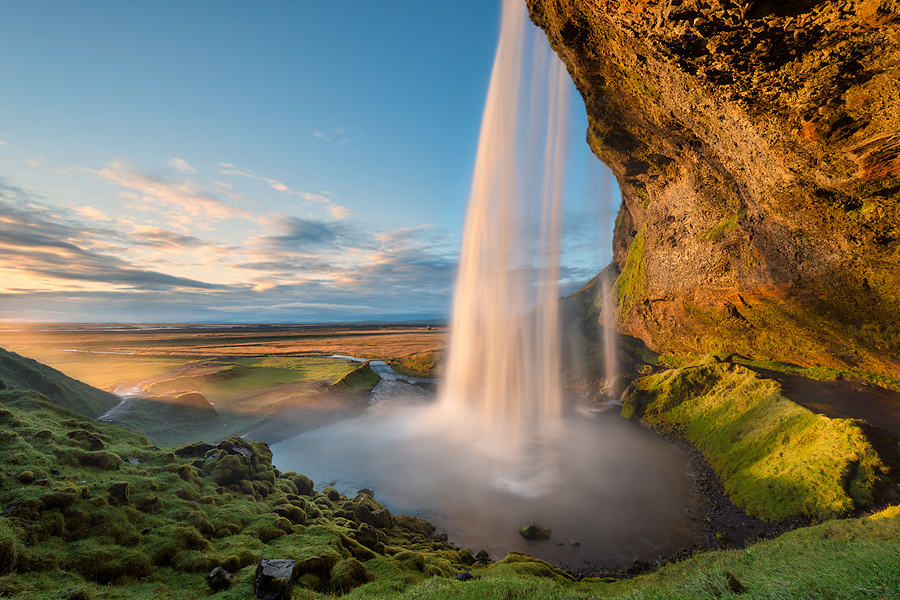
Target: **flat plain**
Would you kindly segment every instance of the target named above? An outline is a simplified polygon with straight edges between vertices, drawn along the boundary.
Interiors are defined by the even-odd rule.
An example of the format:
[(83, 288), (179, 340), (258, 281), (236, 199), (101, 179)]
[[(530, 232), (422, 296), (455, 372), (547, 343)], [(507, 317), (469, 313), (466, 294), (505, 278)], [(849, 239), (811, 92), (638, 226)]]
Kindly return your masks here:
[[(356, 362), (332, 355), (388, 361), (402, 370), (404, 365), (435, 364), (434, 357), (443, 353), (446, 329), (428, 326), (312, 325), (151, 324), (0, 324), (0, 347), (48, 365), (80, 381), (130, 399), (100, 418), (139, 431), (161, 446), (204, 438), (211, 442), (246, 432), (268, 420), (291, 417), (293, 430), (298, 432), (354, 415), (366, 408), (369, 390), (379, 381), (376, 375)], [(415, 374), (434, 375), (433, 369)]]

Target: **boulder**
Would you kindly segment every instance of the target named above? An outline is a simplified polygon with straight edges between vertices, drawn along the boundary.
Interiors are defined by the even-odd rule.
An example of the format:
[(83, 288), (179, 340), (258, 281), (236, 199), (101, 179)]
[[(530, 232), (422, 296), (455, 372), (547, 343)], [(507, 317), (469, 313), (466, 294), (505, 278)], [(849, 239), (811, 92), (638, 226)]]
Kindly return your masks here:
[(305, 475), (300, 474), (293, 477), (292, 481), (297, 488), (298, 492), (297, 493), (302, 496), (312, 496), (313, 494), (314, 482)]
[(296, 561), (289, 559), (270, 559), (260, 561), (255, 573), (254, 586), (255, 597), (259, 600), (286, 600), (290, 598), (295, 579), (297, 566)]
[(548, 540), (551, 534), (551, 530), (534, 523), (522, 528), (519, 532), (523, 537), (530, 540), (541, 541)]
[(215, 592), (223, 591), (229, 589), (233, 581), (233, 574), (224, 569), (222, 566), (217, 566), (207, 574), (206, 581), (210, 588)]

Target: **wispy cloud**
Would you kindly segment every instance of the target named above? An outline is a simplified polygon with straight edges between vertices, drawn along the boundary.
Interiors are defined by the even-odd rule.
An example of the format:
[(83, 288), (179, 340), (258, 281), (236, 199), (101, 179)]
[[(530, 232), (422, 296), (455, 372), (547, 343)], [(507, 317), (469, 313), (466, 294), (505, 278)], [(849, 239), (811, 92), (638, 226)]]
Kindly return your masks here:
[[(270, 212), (254, 217), (254, 230), (248, 230), (233, 223), (209, 221), (209, 231), (196, 227), (190, 232), (170, 224), (173, 214), (197, 219), (238, 209), (215, 196), (210, 204), (201, 204), (196, 216), (174, 205), (179, 200), (210, 200), (192, 183), (158, 178), (119, 162), (88, 174), (108, 182), (125, 195), (126, 213), (56, 202), (0, 178), (0, 302), (4, 314), (54, 320), (185, 320), (224, 317), (242, 321), (349, 320), (418, 315), (439, 316), (447, 312), (456, 264), (456, 240), (446, 231), (429, 225), (386, 232), (374, 230), (351, 220), (329, 221)], [(126, 206), (149, 207), (153, 213), (129, 213)]]
[(167, 164), (172, 167), (186, 173), (195, 173), (196, 169), (183, 160), (178, 158), (171, 158)]
[(176, 181), (166, 179), (146, 173), (121, 161), (116, 161), (101, 169), (95, 170), (79, 167), (70, 167), (70, 170), (88, 173), (110, 183), (124, 188), (125, 195), (130, 194), (141, 203), (135, 203), (130, 206), (139, 210), (160, 212), (171, 222), (182, 229), (192, 226), (208, 229), (210, 222), (232, 219), (258, 220), (257, 215), (244, 208), (234, 206), (205, 187), (190, 180)]
[(322, 140), (340, 145), (345, 145), (349, 142), (349, 138), (344, 136), (344, 128), (338, 128), (327, 131), (325, 130), (315, 130), (312, 134), (313, 136)]
[(281, 193), (299, 197), (309, 202), (320, 204), (327, 212), (332, 219), (338, 220), (345, 219), (351, 216), (351, 211), (347, 207), (337, 204), (330, 199), (320, 194), (315, 194), (307, 192), (293, 190), (282, 182), (277, 180), (262, 176), (250, 170), (237, 167), (229, 163), (221, 163), (219, 172), (223, 174), (248, 178), (258, 180), (267, 184), (271, 188)]
[(72, 210), (81, 216), (94, 221), (110, 221), (110, 218), (97, 208), (89, 206), (74, 207)]

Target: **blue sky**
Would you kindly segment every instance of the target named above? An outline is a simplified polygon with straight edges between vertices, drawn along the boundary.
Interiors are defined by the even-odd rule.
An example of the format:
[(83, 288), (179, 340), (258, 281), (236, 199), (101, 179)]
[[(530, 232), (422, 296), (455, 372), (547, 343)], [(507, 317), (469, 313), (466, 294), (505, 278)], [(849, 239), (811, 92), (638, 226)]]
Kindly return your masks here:
[[(209, 2), (79, 2), (6, 3), (0, 10), (0, 203), (0, 321), (198, 321), (299, 322), (447, 317), (480, 123), (499, 27), (499, 1), (465, 0), (454, 2), (371, 1), (320, 2), (304, 1), (263, 3)], [(596, 201), (608, 179), (583, 142), (586, 124), (580, 99), (574, 93), (563, 289), (571, 290), (609, 262), (608, 237), (593, 225), (604, 222)]]

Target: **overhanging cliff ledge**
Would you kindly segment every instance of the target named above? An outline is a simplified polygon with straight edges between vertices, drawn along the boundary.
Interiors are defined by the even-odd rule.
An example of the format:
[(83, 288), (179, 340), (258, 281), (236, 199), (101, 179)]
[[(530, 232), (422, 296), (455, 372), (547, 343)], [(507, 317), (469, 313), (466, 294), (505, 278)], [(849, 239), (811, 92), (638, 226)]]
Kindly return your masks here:
[(624, 196), (614, 235), (619, 329), (643, 339), (653, 350), (679, 353), (723, 351), (800, 364), (855, 369), (897, 378), (900, 371), (900, 97), (900, 0), (796, 1), (669, 0), (621, 2), (606, 0), (528, 0), (532, 20), (544, 29), (584, 98), (589, 120), (587, 139), (595, 154), (613, 170)]

